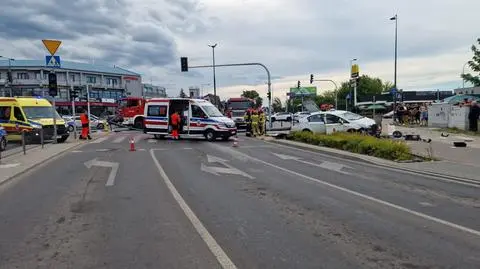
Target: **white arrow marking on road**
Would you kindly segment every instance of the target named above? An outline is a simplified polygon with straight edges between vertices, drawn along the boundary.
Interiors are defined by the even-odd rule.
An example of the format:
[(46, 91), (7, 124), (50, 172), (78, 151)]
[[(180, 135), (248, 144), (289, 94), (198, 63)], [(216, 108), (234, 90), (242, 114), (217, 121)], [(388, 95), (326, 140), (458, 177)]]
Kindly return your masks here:
[(107, 181), (105, 185), (106, 186), (113, 186), (114, 184), (115, 178), (119, 168), (119, 163), (102, 161), (98, 161), (95, 157), (95, 159), (93, 159), (84, 163), (87, 168), (89, 169), (93, 166), (95, 166), (111, 168), (111, 172), (110, 173)]
[(210, 155), (207, 155), (207, 161), (210, 163), (219, 163), (227, 167), (216, 167), (208, 166), (202, 163), (200, 167), (201, 171), (207, 172), (215, 175), (220, 176), (220, 174), (231, 174), (240, 175), (246, 177), (250, 179), (254, 179), (256, 178), (234, 167), (227, 163), (227, 160), (222, 159), (218, 157)]
[(272, 153), (273, 154), (281, 159), (286, 160), (293, 160), (302, 163), (317, 167), (326, 169), (341, 173), (343, 174), (350, 175), (350, 173), (340, 170), (343, 168), (352, 168), (350, 167), (342, 164), (326, 161), (324, 161), (320, 164), (310, 162), (302, 160), (300, 159), (302, 158), (298, 157), (287, 155), (282, 154)]
[(20, 163), (13, 163), (11, 164), (0, 164), (0, 168), (11, 168), (16, 167), (20, 165)]

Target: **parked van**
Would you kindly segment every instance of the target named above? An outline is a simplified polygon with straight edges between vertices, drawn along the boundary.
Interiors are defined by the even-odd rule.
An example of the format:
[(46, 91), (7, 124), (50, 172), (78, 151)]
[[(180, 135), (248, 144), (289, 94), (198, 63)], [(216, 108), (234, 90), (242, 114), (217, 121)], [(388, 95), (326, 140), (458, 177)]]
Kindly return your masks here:
[[(52, 112), (52, 106), (49, 101), (43, 98), (33, 97), (0, 97), (0, 126), (4, 127), (7, 133), (8, 141), (21, 141), (21, 132), (26, 131), (26, 138), (28, 142), (40, 141), (40, 130), (43, 129), (44, 136), (44, 140), (54, 140), (53, 136), (54, 130)], [(65, 142), (69, 136), (69, 133), (65, 122), (55, 110), (57, 130), (57, 136), (56, 138), (59, 143)]]
[(171, 126), (170, 117), (176, 110), (182, 118), (182, 125), (180, 129), (180, 136), (185, 137), (205, 137), (208, 141), (212, 141), (217, 138), (221, 138), (227, 140), (238, 133), (234, 121), (226, 117), (212, 104), (208, 101), (199, 99), (177, 98), (154, 98), (148, 100), (145, 106), (144, 113), (144, 133), (155, 135), (156, 138), (162, 138), (170, 134)]

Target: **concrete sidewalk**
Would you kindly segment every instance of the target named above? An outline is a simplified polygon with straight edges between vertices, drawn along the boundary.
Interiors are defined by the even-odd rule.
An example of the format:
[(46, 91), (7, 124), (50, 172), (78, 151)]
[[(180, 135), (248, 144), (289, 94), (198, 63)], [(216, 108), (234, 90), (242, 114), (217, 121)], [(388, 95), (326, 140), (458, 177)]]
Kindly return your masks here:
[[(1, 159), (0, 168), (0, 185), (15, 177), (32, 169), (41, 164), (61, 156), (61, 154), (69, 150), (89, 143), (89, 141), (68, 139), (67, 142), (58, 144), (45, 144), (44, 149), (40, 146), (34, 147), (28, 150), (25, 156), (22, 151), (17, 152)], [(93, 133), (91, 142), (92, 141), (101, 137), (108, 135), (108, 133)]]

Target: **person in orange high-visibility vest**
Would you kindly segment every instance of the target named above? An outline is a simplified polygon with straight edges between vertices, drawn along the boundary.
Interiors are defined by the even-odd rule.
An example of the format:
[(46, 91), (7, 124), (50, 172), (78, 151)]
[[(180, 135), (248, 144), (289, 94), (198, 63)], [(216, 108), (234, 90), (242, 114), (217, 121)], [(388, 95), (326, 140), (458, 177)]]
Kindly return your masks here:
[(90, 140), (91, 138), (89, 132), (89, 119), (87, 114), (83, 109), (81, 116), (80, 114), (80, 119), (82, 127), (82, 129), (80, 139), (84, 139), (82, 140), (88, 139)]
[(171, 116), (172, 131), (172, 135), (173, 139), (179, 139), (179, 134), (178, 134), (181, 121), (181, 119), (179, 114), (176, 110)]

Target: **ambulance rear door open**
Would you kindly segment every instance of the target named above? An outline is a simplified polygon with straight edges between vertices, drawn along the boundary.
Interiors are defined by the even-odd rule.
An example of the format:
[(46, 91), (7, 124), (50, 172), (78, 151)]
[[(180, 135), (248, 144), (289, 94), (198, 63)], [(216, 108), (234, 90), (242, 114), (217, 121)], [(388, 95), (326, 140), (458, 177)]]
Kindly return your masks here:
[(165, 99), (166, 100), (155, 100), (148, 102), (145, 108), (145, 133), (160, 134), (165, 135), (169, 133), (169, 113), (170, 104), (169, 100)]

